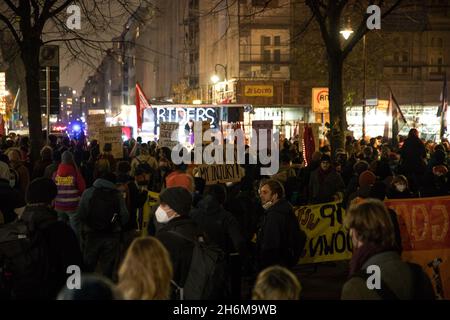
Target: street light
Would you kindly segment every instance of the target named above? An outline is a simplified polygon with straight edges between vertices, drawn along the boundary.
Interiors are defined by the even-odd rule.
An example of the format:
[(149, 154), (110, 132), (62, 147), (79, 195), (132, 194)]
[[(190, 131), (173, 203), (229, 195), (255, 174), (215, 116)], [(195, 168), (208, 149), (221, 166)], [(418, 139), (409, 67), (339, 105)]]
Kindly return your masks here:
[[(365, 121), (366, 115), (366, 67), (367, 63), (366, 52), (366, 36), (364, 33), (363, 40), (363, 99), (362, 120), (362, 138), (364, 139), (366, 135), (366, 125)], [(349, 22), (348, 21), (347, 26), (347, 27), (340, 31), (340, 34), (345, 38), (343, 39), (348, 40), (351, 35), (353, 34), (353, 30), (352, 30)]]
[(222, 67), (224, 70), (224, 81), (227, 81), (228, 78), (227, 73), (227, 65), (217, 64), (215, 66), (215, 74), (211, 77), (211, 81), (215, 84), (219, 82), (220, 81), (220, 77), (218, 75), (217, 67)]

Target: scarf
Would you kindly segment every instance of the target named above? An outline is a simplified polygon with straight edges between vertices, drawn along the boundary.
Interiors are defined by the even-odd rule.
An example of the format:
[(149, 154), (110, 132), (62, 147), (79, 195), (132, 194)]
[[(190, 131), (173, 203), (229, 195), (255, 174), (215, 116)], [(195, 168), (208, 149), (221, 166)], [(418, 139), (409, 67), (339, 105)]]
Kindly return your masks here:
[(352, 260), (351, 258), (350, 265), (349, 278), (360, 271), (365, 263), (373, 256), (380, 253), (388, 251), (395, 251), (394, 248), (379, 246), (371, 243), (363, 244), (360, 248), (353, 250)]

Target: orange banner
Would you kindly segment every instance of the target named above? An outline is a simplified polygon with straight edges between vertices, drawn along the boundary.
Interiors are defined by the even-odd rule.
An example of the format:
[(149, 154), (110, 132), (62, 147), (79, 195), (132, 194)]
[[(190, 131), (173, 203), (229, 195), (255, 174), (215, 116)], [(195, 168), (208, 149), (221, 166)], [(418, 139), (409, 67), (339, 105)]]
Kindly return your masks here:
[(441, 259), (440, 272), (445, 298), (450, 298), (450, 233), (449, 229), (450, 217), (450, 196), (444, 197), (389, 200), (385, 201), (386, 206), (396, 211), (399, 221), (402, 238), (403, 251), (403, 259), (420, 264), (433, 280), (433, 271), (428, 265), (435, 259)]

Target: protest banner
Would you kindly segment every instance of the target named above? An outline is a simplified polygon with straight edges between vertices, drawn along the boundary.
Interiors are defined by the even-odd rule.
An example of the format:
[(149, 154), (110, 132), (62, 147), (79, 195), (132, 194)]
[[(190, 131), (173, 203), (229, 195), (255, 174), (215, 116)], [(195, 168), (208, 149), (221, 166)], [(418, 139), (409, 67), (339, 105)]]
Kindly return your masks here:
[(402, 240), (403, 252), (402, 256), (404, 260), (413, 262), (422, 266), (422, 267), (433, 280), (433, 273), (428, 264), (435, 259), (441, 259), (440, 270), (440, 275), (446, 299), (450, 298), (450, 234), (449, 230), (450, 196), (444, 197), (408, 199), (386, 200), (385, 202), (386, 206), (396, 211), (400, 227)]
[(88, 129), (87, 134), (89, 138), (90, 142), (91, 141), (95, 139), (99, 140), (99, 131), (100, 129), (105, 127), (105, 114), (89, 114), (87, 117), (87, 125)]
[(159, 199), (159, 193), (149, 191), (147, 200), (144, 204), (143, 208), (142, 209), (142, 214), (137, 216), (138, 221), (137, 222), (138, 228), (142, 237), (144, 237), (148, 235), (148, 226), (151, 220), (152, 216), (152, 207), (156, 205), (158, 203)]
[(123, 145), (122, 136), (122, 127), (118, 126), (114, 127), (109, 127), (101, 128), (99, 131), (99, 144), (100, 142), (102, 148), (107, 143), (111, 143), (112, 147), (112, 152), (111, 152), (114, 157), (114, 158), (119, 159), (123, 158), (123, 152), (122, 143)]
[(175, 130), (178, 134), (179, 127), (179, 123), (173, 122), (161, 122), (160, 124), (160, 128), (159, 141), (158, 143), (160, 147), (166, 147), (170, 149), (171, 149), (176, 146), (179, 142), (177, 141), (172, 141), (171, 136), (172, 138), (172, 134)]
[(238, 164), (215, 164), (211, 165), (200, 165), (195, 169), (196, 176), (200, 177), (206, 181), (206, 185), (210, 185), (220, 183), (235, 182), (239, 182), (245, 174), (245, 170)]
[(333, 202), (321, 204), (304, 206), (293, 208), (299, 223), (300, 228), (306, 233), (307, 239), (304, 251), (299, 262), (301, 264), (307, 264), (350, 259), (352, 246), (351, 239), (348, 231), (343, 227), (343, 222), (345, 211), (342, 207), (342, 203)]

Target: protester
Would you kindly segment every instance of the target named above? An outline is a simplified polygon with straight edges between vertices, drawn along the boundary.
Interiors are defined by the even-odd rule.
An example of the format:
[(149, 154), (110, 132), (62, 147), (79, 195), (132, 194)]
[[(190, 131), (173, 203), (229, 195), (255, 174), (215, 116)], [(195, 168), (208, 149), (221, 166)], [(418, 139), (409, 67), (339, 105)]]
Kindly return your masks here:
[(128, 250), (125, 258), (119, 270), (119, 281), (118, 288), (122, 293), (124, 298), (128, 300), (167, 300), (170, 296), (170, 288), (173, 271), (168, 252), (158, 239), (151, 237), (135, 239)]
[(192, 196), (184, 187), (172, 187), (164, 190), (160, 195), (160, 204), (155, 214), (159, 227), (156, 233), (156, 236), (169, 252), (173, 268), (173, 281), (180, 287), (184, 287), (188, 274), (193, 253), (194, 243), (204, 236), (195, 223), (189, 216), (192, 203)]
[(4, 162), (0, 160), (0, 212), (3, 223), (9, 223), (17, 219), (17, 216), (24, 210), (25, 204), (24, 194), (18, 190), (11, 187), (10, 180), (10, 169), (8, 165)]
[(46, 146), (42, 148), (40, 153), (41, 159), (38, 160), (35, 164), (33, 168), (33, 172), (31, 176), (32, 181), (33, 180), (40, 177), (44, 177), (45, 170), (47, 166), (49, 166), (52, 162), (52, 154), (53, 152), (51, 148), (52, 147)]
[[(9, 297), (13, 299), (54, 299), (59, 291), (67, 282), (67, 266), (77, 266), (82, 269), (82, 261), (79, 246), (75, 235), (71, 229), (63, 223), (58, 221), (56, 212), (52, 209), (51, 204), (57, 193), (57, 188), (52, 180), (45, 178), (38, 178), (29, 185), (26, 195), (27, 205), (18, 222), (7, 225), (0, 229), (0, 256), (7, 256), (10, 260), (9, 266), (13, 270), (2, 270), (2, 275), (9, 272), (13, 275)], [(26, 234), (23, 234), (24, 230), (21, 225), (26, 226)], [(22, 233), (22, 237), (16, 237)]]
[(80, 237), (80, 220), (77, 211), (81, 195), (85, 189), (85, 181), (74, 161), (72, 153), (66, 150), (62, 155), (61, 163), (53, 177), (58, 191), (55, 200), (55, 209), (58, 213), (58, 218), (71, 226), (78, 238)]
[(400, 151), (401, 158), (401, 162), (400, 167), (401, 171), (408, 179), (410, 183), (410, 187), (412, 192), (417, 192), (418, 188), (421, 183), (421, 179), (426, 169), (426, 150), (424, 145), (422, 141), (420, 140), (418, 130), (413, 128), (409, 132), (408, 137), (405, 141)]
[(25, 194), (26, 191), (28, 187), (30, 180), (29, 172), (27, 168), (23, 163), (21, 159), (21, 154), (19, 150), (15, 148), (10, 149), (6, 152), (10, 162), (9, 164), (12, 169), (17, 173), (18, 181), (18, 185), (21, 191)]
[(142, 144), (140, 148), (140, 154), (134, 158), (131, 162), (131, 176), (135, 176), (136, 172), (136, 168), (140, 165), (143, 166), (141, 165), (147, 164), (152, 170), (156, 170), (158, 168), (158, 164), (156, 159), (152, 156), (150, 155), (149, 150), (147, 144)]
[[(352, 205), (346, 214), (345, 225), (350, 230), (353, 246), (353, 253), (350, 265), (349, 279), (344, 285), (341, 296), (342, 300), (374, 300), (399, 299), (403, 300), (420, 299), (434, 299), (433, 288), (429, 278), (419, 266), (403, 262), (399, 254), (395, 249), (395, 241), (394, 228), (388, 212), (384, 204), (378, 200), (368, 199), (359, 204)], [(380, 289), (373, 290), (368, 287), (366, 279), (374, 273), (367, 273), (368, 267), (373, 265), (378, 266), (380, 273)]]
[(301, 291), (302, 289), (300, 283), (295, 275), (287, 269), (279, 266), (273, 266), (264, 270), (259, 274), (254, 287), (252, 297), (253, 300), (299, 300)]
[(344, 183), (341, 177), (334, 169), (331, 164), (331, 160), (330, 156), (326, 155), (322, 155), (320, 165), (321, 166), (312, 173), (309, 183), (309, 193), (310, 203), (322, 203), (339, 200), (342, 200), (344, 195), (345, 187)]
[(44, 173), (44, 177), (49, 178), (51, 179), (58, 168), (61, 162), (61, 153), (57, 150), (56, 150), (52, 152), (52, 162), (45, 168)]
[(281, 184), (275, 180), (266, 180), (261, 183), (259, 192), (262, 205), (266, 212), (257, 235), (257, 247), (259, 267), (261, 270), (269, 266), (276, 265), (291, 267), (297, 263), (306, 241), (304, 233), (300, 229), (292, 207), (285, 198), (284, 190)]
[(413, 198), (414, 196), (410, 190), (409, 187), (408, 179), (404, 176), (403, 175), (399, 175), (394, 177), (388, 189), (387, 194), (387, 198), (392, 199), (402, 199)]
[(120, 241), (120, 237), (122, 226), (128, 223), (129, 216), (124, 199), (120, 192), (116, 188), (116, 178), (114, 174), (105, 172), (94, 182), (93, 186), (85, 190), (81, 198), (78, 212), (79, 218), (82, 223), (82, 248), (87, 272), (94, 272), (99, 264), (102, 274), (110, 279), (112, 279), (116, 262), (119, 257)]

